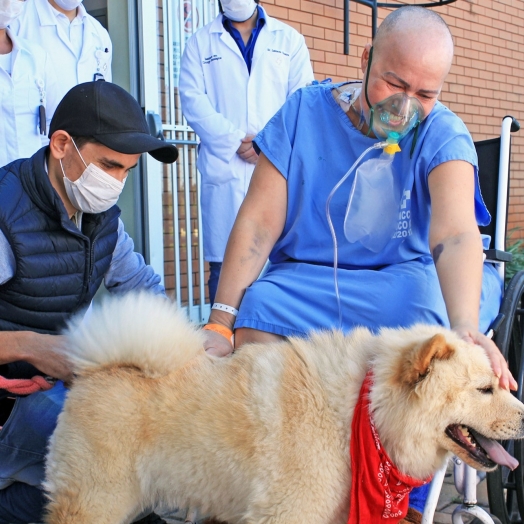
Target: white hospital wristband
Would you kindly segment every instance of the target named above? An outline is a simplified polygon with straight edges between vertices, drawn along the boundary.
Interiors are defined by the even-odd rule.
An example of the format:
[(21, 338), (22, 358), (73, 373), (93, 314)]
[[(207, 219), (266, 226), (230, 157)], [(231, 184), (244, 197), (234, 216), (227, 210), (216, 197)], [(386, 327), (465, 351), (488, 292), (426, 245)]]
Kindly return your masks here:
[(212, 309), (214, 309), (224, 311), (231, 314), (236, 317), (238, 314), (238, 310), (231, 306), (226, 305), (221, 303), (217, 303), (215, 302), (212, 306), (211, 310)]

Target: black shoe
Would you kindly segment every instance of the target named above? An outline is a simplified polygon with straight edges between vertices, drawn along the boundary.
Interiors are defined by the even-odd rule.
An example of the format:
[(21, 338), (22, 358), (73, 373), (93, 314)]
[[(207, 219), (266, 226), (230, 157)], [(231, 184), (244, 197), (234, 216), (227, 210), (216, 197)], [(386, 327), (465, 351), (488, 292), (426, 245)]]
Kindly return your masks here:
[(167, 522), (156, 514), (152, 513), (139, 520), (134, 522), (134, 524), (167, 524)]

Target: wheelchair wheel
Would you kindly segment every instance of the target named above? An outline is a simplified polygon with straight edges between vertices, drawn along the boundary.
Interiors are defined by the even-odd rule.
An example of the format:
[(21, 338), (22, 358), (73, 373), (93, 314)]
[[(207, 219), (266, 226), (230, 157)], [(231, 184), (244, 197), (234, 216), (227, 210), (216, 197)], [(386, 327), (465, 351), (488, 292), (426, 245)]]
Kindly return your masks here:
[[(495, 338), (495, 342), (507, 360), (510, 369), (518, 384), (518, 389), (515, 394), (519, 400), (523, 401), (524, 389), (524, 270), (514, 276), (506, 289), (501, 311), (505, 315), (505, 319)], [(487, 486), (490, 511), (500, 519), (503, 524), (522, 524), (524, 520), (524, 446), (522, 441), (516, 440), (503, 443), (507, 451), (519, 461), (519, 466), (513, 471), (499, 466), (497, 470), (487, 475)]]
[[(490, 515), (494, 523), (495, 524), (502, 524), (500, 520), (494, 515), (492, 514)], [(472, 520), (470, 524), (482, 524), (481, 520), (477, 518), (476, 518)]]

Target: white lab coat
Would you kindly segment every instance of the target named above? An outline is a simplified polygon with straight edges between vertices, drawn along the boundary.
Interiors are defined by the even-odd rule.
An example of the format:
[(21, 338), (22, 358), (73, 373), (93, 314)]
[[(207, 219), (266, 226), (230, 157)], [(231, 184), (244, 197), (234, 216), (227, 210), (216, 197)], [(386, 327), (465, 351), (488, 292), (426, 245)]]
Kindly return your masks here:
[(246, 134), (257, 134), (293, 92), (311, 82), (314, 78), (308, 50), (303, 36), (291, 27), (267, 15), (266, 22), (260, 32), (255, 46), (250, 74), (236, 42), (222, 25), (222, 14), (193, 35), (187, 42), (181, 62), (179, 87), (183, 113), (189, 124), (200, 138), (197, 165), (202, 177), (201, 202), (205, 260), (219, 262), (223, 260), (226, 244), (239, 208), (246, 194), (254, 167), (240, 158), (236, 152)]
[(112, 46), (109, 34), (98, 21), (87, 13), (83, 5), (79, 5), (79, 13), (83, 18), (83, 42), (81, 54), (77, 57), (62, 26), (58, 23), (55, 12), (47, 0), (27, 0), (23, 14), (10, 24), (12, 32), (40, 45), (47, 51), (54, 65), (56, 75), (59, 80), (57, 96), (61, 99), (74, 85), (93, 80), (96, 72), (102, 74), (107, 81), (112, 81), (111, 72)]
[(12, 67), (11, 76), (0, 66), (0, 167), (5, 165), (16, 159), (30, 157), (39, 149), (48, 142), (46, 134), (41, 136), (39, 126), (39, 105), (44, 105), (46, 112), (46, 131), (48, 131), (51, 116), (54, 112), (59, 101), (56, 96), (57, 82), (52, 64), (45, 50), (31, 41), (17, 37), (8, 28), (7, 33), (13, 44)]

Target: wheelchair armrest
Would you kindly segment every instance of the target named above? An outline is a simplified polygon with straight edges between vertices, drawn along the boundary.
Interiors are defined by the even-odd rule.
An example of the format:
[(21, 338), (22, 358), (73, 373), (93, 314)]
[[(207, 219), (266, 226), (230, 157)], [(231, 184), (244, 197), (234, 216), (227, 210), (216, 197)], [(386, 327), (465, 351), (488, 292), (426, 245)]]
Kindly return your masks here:
[(511, 253), (495, 249), (489, 249), (483, 251), (486, 256), (486, 260), (489, 261), (504, 262), (508, 263), (513, 260), (513, 256)]

